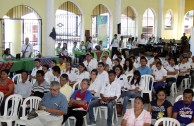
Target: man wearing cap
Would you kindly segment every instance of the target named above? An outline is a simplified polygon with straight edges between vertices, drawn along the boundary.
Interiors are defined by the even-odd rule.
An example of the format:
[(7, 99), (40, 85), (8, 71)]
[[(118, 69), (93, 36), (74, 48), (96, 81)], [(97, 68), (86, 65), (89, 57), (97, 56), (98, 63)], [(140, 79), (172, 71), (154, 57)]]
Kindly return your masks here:
[(97, 69), (97, 63), (92, 60), (92, 57), (90, 53), (87, 53), (86, 55), (86, 59), (83, 63), (87, 69), (88, 72), (90, 72), (94, 69)]

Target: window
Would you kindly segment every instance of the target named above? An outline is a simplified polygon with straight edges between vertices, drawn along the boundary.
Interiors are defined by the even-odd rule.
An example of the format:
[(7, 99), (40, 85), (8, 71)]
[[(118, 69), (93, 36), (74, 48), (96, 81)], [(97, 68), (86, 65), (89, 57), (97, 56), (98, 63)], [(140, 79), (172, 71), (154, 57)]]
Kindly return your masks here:
[(173, 18), (171, 10), (168, 10), (165, 16), (165, 29), (172, 29), (173, 27)]
[(155, 16), (152, 10), (152, 9), (149, 8), (144, 12), (143, 17), (143, 26), (142, 33), (145, 37), (147, 39), (150, 37), (152, 37), (154, 33), (155, 29)]

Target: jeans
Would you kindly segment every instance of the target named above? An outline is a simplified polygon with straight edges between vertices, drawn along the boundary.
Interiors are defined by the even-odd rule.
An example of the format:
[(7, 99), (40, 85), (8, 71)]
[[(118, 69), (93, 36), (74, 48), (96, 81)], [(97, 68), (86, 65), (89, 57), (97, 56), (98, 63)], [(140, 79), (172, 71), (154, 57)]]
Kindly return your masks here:
[(122, 109), (122, 112), (125, 113), (127, 105), (128, 105), (128, 102), (130, 98), (134, 98), (138, 96), (141, 96), (141, 93), (139, 93), (127, 91), (127, 92), (122, 93), (121, 96), (121, 97), (125, 97), (124, 98)]
[(93, 123), (95, 122), (94, 114), (93, 109), (94, 107), (103, 106), (107, 106), (108, 111), (107, 115), (108, 114), (107, 122), (107, 126), (112, 126), (112, 122), (113, 110), (113, 106), (117, 104), (116, 103), (115, 101), (111, 101), (111, 102), (105, 104), (100, 102), (100, 100), (96, 99), (98, 100), (95, 100), (91, 101), (88, 109), (90, 122)]

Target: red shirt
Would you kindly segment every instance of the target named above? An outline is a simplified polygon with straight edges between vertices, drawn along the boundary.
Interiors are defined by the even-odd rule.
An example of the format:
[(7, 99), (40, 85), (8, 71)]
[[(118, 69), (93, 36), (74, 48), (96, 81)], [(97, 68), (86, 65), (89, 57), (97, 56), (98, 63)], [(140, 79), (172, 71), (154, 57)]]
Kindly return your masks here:
[[(5, 95), (9, 90), (9, 85), (11, 85), (15, 83), (10, 79), (7, 80), (7, 84), (3, 86), (1, 83), (1, 78), (0, 81), (0, 92), (3, 92)], [(14, 94), (14, 89), (11, 94), (9, 95)]]

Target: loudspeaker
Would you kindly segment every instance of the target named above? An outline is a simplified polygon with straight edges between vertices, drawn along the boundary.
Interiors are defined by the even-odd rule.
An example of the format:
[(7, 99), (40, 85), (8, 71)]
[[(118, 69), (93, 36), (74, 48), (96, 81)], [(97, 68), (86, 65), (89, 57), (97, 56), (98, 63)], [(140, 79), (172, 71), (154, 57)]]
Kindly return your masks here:
[(117, 34), (121, 34), (121, 23), (120, 23), (118, 24), (117, 25)]

